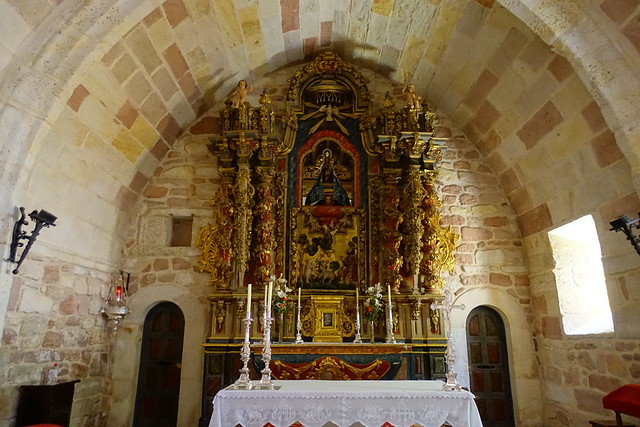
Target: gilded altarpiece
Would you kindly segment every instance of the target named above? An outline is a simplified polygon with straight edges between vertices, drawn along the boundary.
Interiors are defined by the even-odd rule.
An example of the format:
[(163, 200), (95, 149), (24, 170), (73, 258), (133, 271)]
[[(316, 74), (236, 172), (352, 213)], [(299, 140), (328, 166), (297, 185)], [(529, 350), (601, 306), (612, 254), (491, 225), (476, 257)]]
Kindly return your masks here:
[[(211, 136), (211, 150), (218, 157), (219, 186), (212, 198), (212, 221), (198, 234), (197, 245), (202, 249), (201, 270), (210, 274), (212, 314), (211, 334), (205, 345), (206, 358), (204, 410), (209, 411), (206, 401), (221, 387), (237, 378), (237, 351), (242, 340), (248, 283), (253, 284), (251, 340), (258, 343), (262, 335), (263, 293), (271, 277), (284, 277), (290, 289), (282, 316), (276, 318), (274, 336), (290, 347), (299, 332), (306, 343), (316, 342), (315, 352), (327, 348), (322, 361), (334, 369), (346, 362), (325, 357), (346, 353), (343, 346), (331, 355), (332, 344), (344, 346), (354, 341), (358, 333), (375, 344), (358, 344), (355, 359), (349, 359), (353, 370), (377, 361), (364, 358), (380, 352), (390, 327), (401, 346), (392, 345), (399, 358), (397, 371), (402, 378), (432, 378), (444, 376), (444, 337), (440, 325), (440, 313), (429, 310), (429, 303), (441, 298), (442, 272), (451, 270), (457, 237), (451, 228), (440, 227), (440, 203), (436, 190), (437, 166), (447, 140), (433, 136), (437, 117), (408, 84), (399, 108), (390, 95), (373, 103), (366, 79), (357, 68), (332, 53), (323, 53), (290, 76), (286, 104), (273, 108), (266, 88), (256, 108), (240, 97), (250, 90), (246, 82), (240, 84), (220, 113), (221, 134)], [(378, 283), (393, 294), (393, 318), (388, 317), (386, 307), (372, 324), (366, 321), (362, 304), (369, 286)], [(310, 371), (306, 361), (294, 360), (302, 365), (281, 366), (281, 372)], [(297, 323), (297, 303), (301, 306), (300, 330)], [(288, 363), (284, 354), (277, 363)], [(356, 324), (358, 309), (362, 323)]]

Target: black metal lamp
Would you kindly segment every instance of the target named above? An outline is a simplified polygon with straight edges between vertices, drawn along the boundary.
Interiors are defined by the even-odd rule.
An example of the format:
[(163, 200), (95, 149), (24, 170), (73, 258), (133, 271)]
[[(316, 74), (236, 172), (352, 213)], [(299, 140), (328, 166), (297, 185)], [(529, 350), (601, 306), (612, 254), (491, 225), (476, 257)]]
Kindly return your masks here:
[(638, 254), (640, 254), (640, 237), (633, 236), (632, 228), (639, 229), (640, 227), (640, 218), (633, 219), (625, 214), (621, 216), (610, 222), (611, 227), (610, 231), (622, 231), (626, 236), (633, 246)]
[[(29, 214), (29, 218), (36, 223), (33, 230), (29, 236), (22, 230), (22, 226), (29, 224), (26, 219), (24, 207), (20, 207), (21, 217), (15, 224), (13, 230), (12, 241), (10, 247), (10, 254), (8, 261), (12, 263), (17, 263), (16, 268), (11, 273), (17, 274), (21, 265), (40, 232), (43, 227), (55, 226), (56, 216), (44, 210), (39, 211), (35, 210)], [(17, 249), (24, 246), (23, 239), (28, 241), (20, 256), (16, 261)]]

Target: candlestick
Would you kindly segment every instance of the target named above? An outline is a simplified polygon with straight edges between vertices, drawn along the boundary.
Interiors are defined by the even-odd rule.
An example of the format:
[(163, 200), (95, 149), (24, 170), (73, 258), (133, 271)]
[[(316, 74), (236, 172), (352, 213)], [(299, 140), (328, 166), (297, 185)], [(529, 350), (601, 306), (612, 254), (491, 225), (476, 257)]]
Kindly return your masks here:
[(302, 322), (301, 321), (301, 286), (298, 290), (298, 295), (297, 316), (297, 331), (295, 343), (297, 344), (301, 344), (304, 342), (302, 338), (301, 331)]
[(359, 308), (359, 291), (357, 287), (356, 288), (356, 332), (354, 340), (354, 343), (362, 343), (362, 341), (360, 331), (361, 324)]
[(387, 333), (387, 338), (386, 342), (389, 343), (395, 344), (396, 342), (394, 335), (393, 328), (393, 314), (392, 307), (391, 292), (391, 288), (388, 284), (388, 301), (389, 299), (388, 308)]
[(263, 339), (263, 347), (262, 354), (265, 365), (264, 369), (261, 372), (261, 379), (255, 387), (259, 389), (274, 390), (274, 387), (271, 380), (271, 371), (270, 367), (271, 353), (271, 327), (273, 320), (271, 316), (271, 304), (274, 276), (271, 276), (269, 283), (269, 287), (266, 300), (265, 298), (265, 321)]
[[(244, 342), (240, 353), (243, 366), (240, 370), (240, 376), (233, 385), (233, 389), (251, 389), (252, 385), (249, 374), (248, 362), (250, 358), (250, 327), (252, 320), (250, 316), (250, 305), (246, 312), (246, 315), (244, 320), (245, 326)], [(250, 301), (251, 286), (249, 283), (249, 299)]]

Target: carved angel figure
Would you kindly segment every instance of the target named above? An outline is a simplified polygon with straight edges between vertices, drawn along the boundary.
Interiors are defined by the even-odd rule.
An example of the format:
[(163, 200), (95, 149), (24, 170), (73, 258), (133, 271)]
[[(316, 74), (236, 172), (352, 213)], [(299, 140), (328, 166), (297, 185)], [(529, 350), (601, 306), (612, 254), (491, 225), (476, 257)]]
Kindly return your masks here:
[(240, 80), (235, 88), (231, 92), (228, 96), (228, 100), (230, 100), (232, 108), (238, 108), (243, 105), (246, 100), (247, 95), (253, 90), (253, 86), (247, 84), (246, 80)]
[(421, 109), (421, 104), (422, 98), (415, 91), (415, 86), (412, 84), (408, 84), (402, 92), (405, 97), (406, 102), (409, 107), (413, 109)]

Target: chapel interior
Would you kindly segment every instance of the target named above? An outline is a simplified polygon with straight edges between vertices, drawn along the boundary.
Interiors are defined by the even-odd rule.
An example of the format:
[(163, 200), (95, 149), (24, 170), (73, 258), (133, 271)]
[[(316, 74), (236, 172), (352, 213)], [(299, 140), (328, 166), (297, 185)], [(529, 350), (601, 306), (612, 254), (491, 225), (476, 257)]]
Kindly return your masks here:
[[(639, 0), (420, 0), (150, 0), (142, 2), (110, 0), (0, 0), (0, 185), (0, 241), (4, 249), (0, 277), (0, 426), (26, 426), (25, 397), (54, 382), (63, 388), (52, 411), (74, 427), (208, 426), (214, 395), (240, 378), (243, 341), (250, 340), (249, 376), (260, 379), (266, 330), (270, 333), (271, 371), (277, 379), (384, 380), (452, 380), (473, 393), (485, 426), (589, 426), (592, 420), (615, 419), (602, 398), (626, 384), (640, 384), (640, 249), (634, 235), (640, 213), (640, 6)], [(640, 419), (622, 413), (624, 422), (640, 426)], [(266, 305), (273, 321), (264, 322)]]

